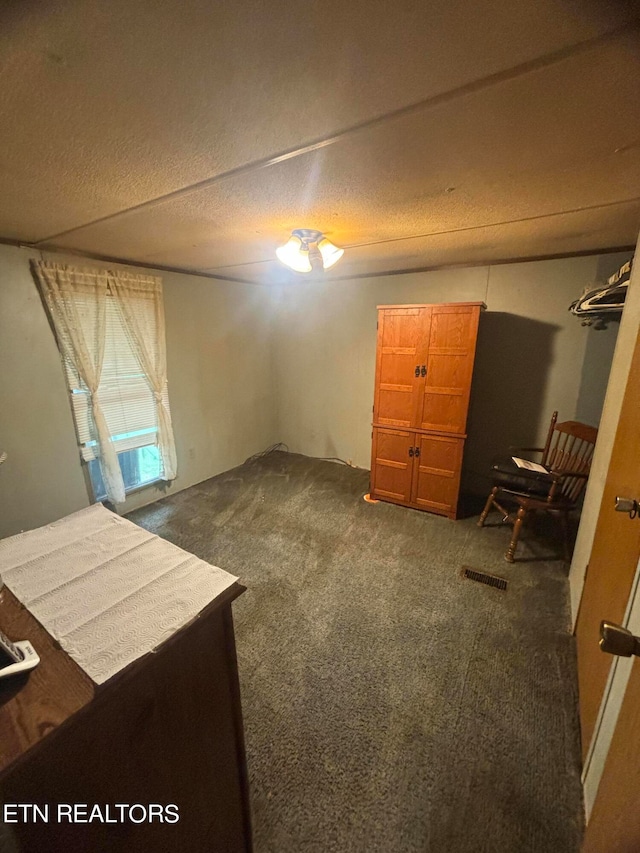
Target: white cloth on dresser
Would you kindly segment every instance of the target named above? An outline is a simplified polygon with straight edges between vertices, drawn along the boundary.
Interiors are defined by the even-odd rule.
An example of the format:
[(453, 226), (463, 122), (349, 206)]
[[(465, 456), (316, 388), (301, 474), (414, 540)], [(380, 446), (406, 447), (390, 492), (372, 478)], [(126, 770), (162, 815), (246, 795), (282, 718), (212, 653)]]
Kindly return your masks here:
[(145, 530), (97, 504), (46, 526), (0, 541), (0, 572), (6, 585), (93, 680), (100, 684), (143, 655), (152, 651), (199, 614), (201, 610), (235, 582), (237, 578)]

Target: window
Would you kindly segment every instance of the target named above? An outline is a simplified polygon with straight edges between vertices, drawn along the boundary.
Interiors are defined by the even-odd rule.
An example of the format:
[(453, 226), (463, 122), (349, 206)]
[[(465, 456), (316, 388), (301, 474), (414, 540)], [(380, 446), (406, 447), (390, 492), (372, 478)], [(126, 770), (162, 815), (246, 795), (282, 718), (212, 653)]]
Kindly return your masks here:
[[(149, 445), (119, 453), (118, 460), (122, 474), (126, 493), (162, 479), (162, 464), (159, 449), (156, 445)], [(96, 458), (87, 463), (95, 499), (100, 502), (107, 498), (107, 493), (99, 463)]]
[(127, 492), (158, 479), (173, 480), (178, 472), (167, 385), (165, 332), (161, 279), (153, 276), (92, 268), (82, 269), (35, 259), (32, 267), (52, 322), (64, 363), (81, 455), (88, 466), (96, 498), (107, 498), (115, 503), (124, 502)]
[[(103, 365), (98, 394), (111, 438), (117, 453), (126, 493), (160, 479), (163, 474), (161, 457), (157, 445), (158, 422), (155, 399), (129, 338), (113, 296), (107, 295), (106, 301), (105, 339)], [(107, 494), (98, 459), (99, 448), (92, 417), (90, 393), (69, 359), (64, 359), (78, 437), (83, 459), (87, 462), (96, 500), (104, 500)], [(153, 325), (153, 302), (141, 301), (136, 310), (149, 314), (144, 320)], [(165, 385), (162, 402), (169, 408), (168, 393)]]

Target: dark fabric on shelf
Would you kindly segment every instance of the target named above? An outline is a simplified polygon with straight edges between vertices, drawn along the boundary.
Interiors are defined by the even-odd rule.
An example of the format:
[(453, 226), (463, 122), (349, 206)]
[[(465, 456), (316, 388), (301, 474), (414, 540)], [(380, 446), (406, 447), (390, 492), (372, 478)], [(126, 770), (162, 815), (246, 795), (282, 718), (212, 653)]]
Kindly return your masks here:
[[(305, 851), (350, 853), (578, 853), (583, 829), (575, 651), (570, 625), (566, 568), (553, 558), (558, 543), (524, 535), (522, 549), (529, 561), (507, 566), (502, 557), (512, 529), (494, 525), (478, 530), (475, 517), (458, 522), (385, 503), (365, 503), (369, 472), (277, 451), (130, 514), (133, 521), (233, 573), (249, 588), (234, 605), (234, 609), (250, 780), (256, 853), (301, 853)], [(510, 582), (506, 593), (462, 578), (463, 565), (501, 576)]]

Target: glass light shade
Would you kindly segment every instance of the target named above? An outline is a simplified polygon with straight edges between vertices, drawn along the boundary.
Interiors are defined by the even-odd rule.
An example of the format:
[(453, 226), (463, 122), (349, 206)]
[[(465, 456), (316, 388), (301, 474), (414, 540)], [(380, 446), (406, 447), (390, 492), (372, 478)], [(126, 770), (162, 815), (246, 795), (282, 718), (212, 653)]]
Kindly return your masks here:
[(313, 271), (309, 258), (309, 251), (302, 248), (302, 241), (299, 237), (292, 235), (285, 245), (276, 249), (276, 254), (278, 258), (284, 265), (297, 272), (304, 273)]
[(324, 269), (328, 269), (337, 263), (344, 253), (344, 250), (337, 247), (326, 238), (322, 238), (318, 244), (318, 248), (321, 254), (323, 263)]

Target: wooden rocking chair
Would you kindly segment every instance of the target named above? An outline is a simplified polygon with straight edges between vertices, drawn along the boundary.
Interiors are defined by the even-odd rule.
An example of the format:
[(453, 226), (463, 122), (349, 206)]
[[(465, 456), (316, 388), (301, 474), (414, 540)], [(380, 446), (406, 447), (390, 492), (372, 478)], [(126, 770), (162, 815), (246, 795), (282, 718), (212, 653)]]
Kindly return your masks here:
[[(552, 417), (545, 448), (511, 448), (512, 451), (542, 453), (541, 462), (545, 472), (537, 472), (518, 467), (511, 457), (505, 457), (495, 461), (492, 470), (494, 485), (478, 522), (479, 527), (483, 526), (490, 511), (494, 505), (503, 515), (503, 520), (513, 523), (513, 534), (504, 558), (509, 562), (514, 562), (514, 556), (524, 519), (529, 511), (541, 511), (559, 514), (563, 526), (565, 559), (570, 560), (568, 517), (571, 511), (575, 509), (587, 483), (597, 432), (596, 428), (574, 421), (557, 423), (557, 410)], [(515, 518), (498, 501), (504, 497), (516, 503), (518, 508)]]

